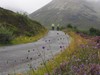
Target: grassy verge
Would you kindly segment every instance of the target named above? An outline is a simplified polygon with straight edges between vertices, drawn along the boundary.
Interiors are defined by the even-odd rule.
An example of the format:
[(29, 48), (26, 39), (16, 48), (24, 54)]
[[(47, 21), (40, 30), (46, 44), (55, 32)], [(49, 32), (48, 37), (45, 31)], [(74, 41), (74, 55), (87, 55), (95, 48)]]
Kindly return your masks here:
[[(51, 75), (100, 75), (100, 42), (97, 42), (99, 43), (92, 41), (94, 40), (88, 40), (90, 39), (86, 40), (84, 39), (83, 41), (81, 38), (82, 43), (79, 43), (78, 40), (80, 38), (76, 38), (74, 42), (75, 44), (71, 46), (72, 47), (68, 50), (72, 51), (65, 56), (63, 56), (68, 58), (69, 56), (69, 59), (62, 62), (61, 62), (59, 66), (54, 69)], [(74, 49), (70, 49), (73, 47), (74, 47)], [(70, 54), (71, 52), (71, 56)]]
[[(10, 43), (6, 44), (0, 44), (0, 46), (4, 46), (7, 45), (5, 46), (9, 45), (13, 45), (24, 44), (34, 42), (40, 39), (45, 36), (48, 32), (48, 30), (44, 30), (46, 31), (42, 31), (38, 34), (34, 36), (28, 37), (30, 36), (21, 36), (17, 37), (12, 40), (11, 41)], [(42, 32), (42, 33), (41, 34), (41, 32)]]
[(16, 38), (11, 41), (11, 43), (15, 45), (16, 44), (22, 44), (34, 42), (38, 40), (46, 35), (48, 31), (47, 30), (43, 32), (42, 30), (42, 33), (40, 33), (36, 35), (31, 37), (25, 36), (21, 36)]

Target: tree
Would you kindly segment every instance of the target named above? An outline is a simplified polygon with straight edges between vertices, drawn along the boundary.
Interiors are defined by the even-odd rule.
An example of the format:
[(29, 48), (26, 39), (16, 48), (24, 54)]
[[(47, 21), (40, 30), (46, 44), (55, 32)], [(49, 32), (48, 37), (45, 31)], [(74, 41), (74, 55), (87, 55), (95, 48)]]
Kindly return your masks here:
[(73, 27), (70, 23), (69, 25), (68, 23), (67, 28), (73, 28)]

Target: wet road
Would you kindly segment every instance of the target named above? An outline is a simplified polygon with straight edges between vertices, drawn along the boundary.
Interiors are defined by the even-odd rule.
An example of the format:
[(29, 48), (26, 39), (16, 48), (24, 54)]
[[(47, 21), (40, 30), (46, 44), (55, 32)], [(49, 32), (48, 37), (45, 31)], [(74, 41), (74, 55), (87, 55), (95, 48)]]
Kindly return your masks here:
[(29, 65), (27, 64), (32, 64), (33, 69), (34, 68), (36, 68), (42, 63), (43, 63), (42, 59), (45, 60), (45, 61), (50, 59), (55, 55), (65, 48), (68, 47), (69, 43), (69, 36), (67, 35), (65, 35), (65, 33), (61, 31), (49, 31), (47, 35), (43, 38), (37, 41), (37, 42), (25, 44), (12, 46), (1, 47), (0, 50), (0, 75), (7, 75), (8, 73), (19, 72), (24, 72), (28, 70), (29, 70)]

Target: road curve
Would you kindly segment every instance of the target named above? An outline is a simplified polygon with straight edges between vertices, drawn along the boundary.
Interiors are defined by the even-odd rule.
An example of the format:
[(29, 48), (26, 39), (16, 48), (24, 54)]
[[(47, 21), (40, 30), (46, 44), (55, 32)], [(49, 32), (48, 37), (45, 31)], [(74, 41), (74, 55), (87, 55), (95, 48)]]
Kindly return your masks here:
[(46, 61), (47, 60), (51, 59), (54, 55), (58, 53), (65, 48), (68, 47), (69, 43), (69, 36), (67, 35), (65, 35), (65, 33), (61, 31), (49, 31), (47, 35), (43, 38), (37, 41), (37, 42), (25, 44), (12, 46), (0, 47), (0, 75), (7, 75), (8, 73), (19, 72), (24, 72), (28, 70), (29, 70), (29, 68), (28, 64), (32, 64), (32, 67), (35, 68), (36, 68), (43, 62), (42, 59)]

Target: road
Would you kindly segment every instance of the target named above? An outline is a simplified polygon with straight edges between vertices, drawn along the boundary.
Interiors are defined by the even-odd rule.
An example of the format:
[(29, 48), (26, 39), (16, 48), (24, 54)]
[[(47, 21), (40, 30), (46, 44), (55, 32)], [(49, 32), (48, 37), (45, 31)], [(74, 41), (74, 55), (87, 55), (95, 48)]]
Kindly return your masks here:
[(65, 35), (65, 33), (61, 31), (49, 31), (47, 35), (43, 38), (42, 38), (36, 42), (32, 43), (25, 44), (19, 45), (10, 46), (0, 47), (0, 75), (7, 75), (8, 73), (19, 72), (24, 72), (29, 70), (29, 65), (27, 64), (32, 64), (33, 69), (34, 68), (37, 68), (42, 62), (43, 64), (43, 60), (45, 60), (45, 61), (53, 58), (53, 56), (60, 52), (62, 50), (64, 50), (64, 48), (68, 47), (69, 43), (69, 36), (67, 35)]

